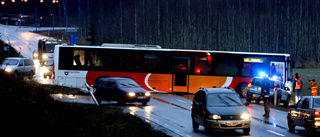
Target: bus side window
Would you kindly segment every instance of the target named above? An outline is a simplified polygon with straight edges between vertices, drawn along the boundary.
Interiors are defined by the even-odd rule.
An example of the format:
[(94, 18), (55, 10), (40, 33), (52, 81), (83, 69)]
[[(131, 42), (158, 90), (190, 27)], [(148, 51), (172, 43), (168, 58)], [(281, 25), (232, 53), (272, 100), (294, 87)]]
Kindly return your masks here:
[(194, 74), (211, 74), (211, 68), (209, 63), (207, 59), (207, 57), (196, 57), (196, 63), (194, 67)]

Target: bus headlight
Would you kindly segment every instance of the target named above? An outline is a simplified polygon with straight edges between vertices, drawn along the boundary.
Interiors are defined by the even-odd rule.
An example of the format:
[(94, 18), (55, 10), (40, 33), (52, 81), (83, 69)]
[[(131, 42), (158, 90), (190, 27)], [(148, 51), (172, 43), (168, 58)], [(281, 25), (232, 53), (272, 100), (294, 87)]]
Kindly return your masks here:
[(127, 94), (131, 97), (135, 96), (135, 93), (134, 92), (130, 92)]
[(36, 59), (38, 57), (38, 53), (34, 53), (33, 55)]
[(42, 57), (43, 59), (47, 59), (49, 57), (47, 55), (43, 55)]

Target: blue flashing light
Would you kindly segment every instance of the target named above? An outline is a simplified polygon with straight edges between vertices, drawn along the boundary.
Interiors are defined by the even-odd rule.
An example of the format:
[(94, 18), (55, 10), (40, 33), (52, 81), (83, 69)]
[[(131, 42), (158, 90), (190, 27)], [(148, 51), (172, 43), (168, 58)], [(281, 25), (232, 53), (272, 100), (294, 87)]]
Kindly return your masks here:
[(265, 77), (267, 75), (263, 72), (260, 72), (260, 77)]

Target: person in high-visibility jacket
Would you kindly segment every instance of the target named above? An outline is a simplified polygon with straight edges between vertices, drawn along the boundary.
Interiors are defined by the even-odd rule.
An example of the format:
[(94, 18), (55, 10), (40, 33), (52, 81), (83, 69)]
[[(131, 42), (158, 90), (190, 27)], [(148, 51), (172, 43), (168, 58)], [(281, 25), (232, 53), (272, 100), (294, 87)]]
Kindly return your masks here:
[(302, 79), (298, 76), (298, 72), (297, 74), (296, 72), (295, 77), (293, 84), (293, 88), (295, 92), (295, 103), (296, 103), (301, 99), (301, 95), (302, 83)]
[(318, 96), (318, 88), (316, 83), (314, 79), (310, 81), (309, 79), (309, 81), (311, 85), (311, 89), (309, 88), (311, 91), (312, 96)]

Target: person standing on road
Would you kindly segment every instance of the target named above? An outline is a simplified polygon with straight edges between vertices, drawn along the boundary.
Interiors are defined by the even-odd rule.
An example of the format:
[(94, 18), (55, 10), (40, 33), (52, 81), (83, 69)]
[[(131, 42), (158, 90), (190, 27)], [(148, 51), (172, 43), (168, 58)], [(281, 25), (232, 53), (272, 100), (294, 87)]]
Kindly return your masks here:
[(265, 117), (269, 117), (270, 110), (269, 106), (270, 108), (269, 103), (269, 79), (265, 76), (262, 81), (261, 92), (260, 98), (261, 97), (262, 97), (264, 102), (264, 106), (265, 114), (262, 115)]
[(309, 80), (309, 81), (311, 85), (311, 90), (309, 87), (309, 91), (310, 89), (311, 91), (312, 96), (318, 96), (318, 90), (317, 85), (314, 79), (310, 80), (312, 81)]
[(301, 98), (301, 93), (302, 85), (302, 81), (300, 77), (299, 78), (298, 73), (295, 73), (295, 78), (293, 83), (293, 85), (294, 83), (293, 88), (295, 92), (295, 103), (297, 103)]

